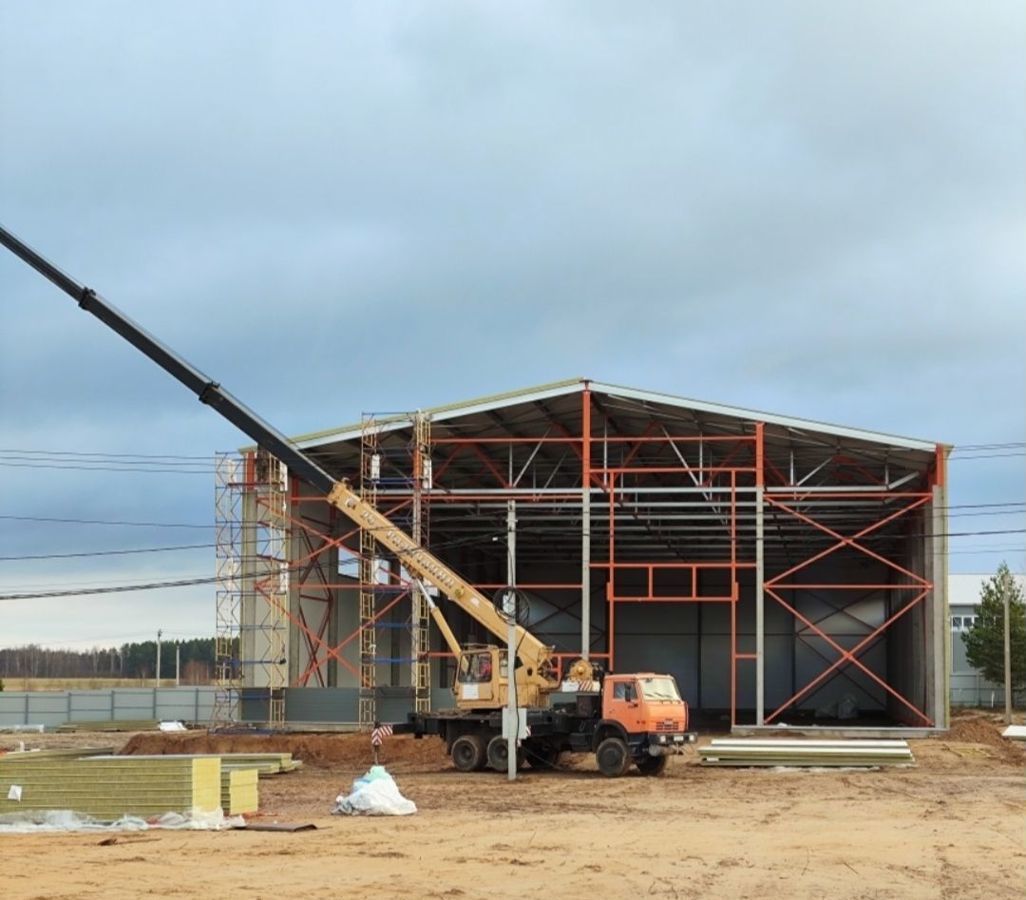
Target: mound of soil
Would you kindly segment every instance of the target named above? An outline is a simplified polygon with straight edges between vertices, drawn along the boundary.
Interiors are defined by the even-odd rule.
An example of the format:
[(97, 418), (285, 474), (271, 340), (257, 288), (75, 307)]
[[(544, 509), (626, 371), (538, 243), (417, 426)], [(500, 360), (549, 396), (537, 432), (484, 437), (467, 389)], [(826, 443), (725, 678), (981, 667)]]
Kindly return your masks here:
[(984, 712), (972, 711), (960, 711), (953, 714), (951, 728), (945, 739), (950, 742), (986, 745), (994, 749), (1003, 760), (1013, 763), (1022, 763), (1026, 758), (1026, 750), (1021, 745), (1002, 736), (1004, 726), (999, 717)]
[[(327, 767), (338, 765), (365, 766), (373, 759), (369, 735), (309, 733), (263, 735), (257, 734), (213, 734), (203, 731), (185, 733), (138, 733), (127, 742), (120, 752), (126, 755), (211, 754), (238, 753), (285, 752), (309, 765)], [(435, 767), (448, 765), (444, 743), (435, 738), (415, 739), (407, 734), (386, 738), (379, 755), (382, 762), (388, 765), (399, 763)]]

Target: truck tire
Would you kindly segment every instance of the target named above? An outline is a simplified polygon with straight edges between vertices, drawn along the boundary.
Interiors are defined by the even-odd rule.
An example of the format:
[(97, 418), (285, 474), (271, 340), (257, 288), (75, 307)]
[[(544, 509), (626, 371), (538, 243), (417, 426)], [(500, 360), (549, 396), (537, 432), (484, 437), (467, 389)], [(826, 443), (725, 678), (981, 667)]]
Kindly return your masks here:
[(474, 734), (463, 734), (453, 742), (450, 754), (456, 768), (462, 772), (470, 772), (482, 769), (485, 762), (485, 746), (481, 736)]
[(610, 737), (603, 740), (596, 749), (596, 758), (599, 770), (607, 777), (618, 777), (624, 774), (631, 762), (630, 754), (626, 744), (620, 737)]
[[(500, 735), (496, 735), (489, 742), (487, 748), (487, 761), (489, 766), (496, 771), (501, 772), (508, 772), (508, 744), (506, 739)], [(523, 767), (523, 756), (522, 752), (518, 751), (517, 758), (517, 770)]]
[(665, 755), (653, 756), (646, 754), (635, 762), (640, 773), (647, 776), (659, 776), (665, 771), (669, 757)]

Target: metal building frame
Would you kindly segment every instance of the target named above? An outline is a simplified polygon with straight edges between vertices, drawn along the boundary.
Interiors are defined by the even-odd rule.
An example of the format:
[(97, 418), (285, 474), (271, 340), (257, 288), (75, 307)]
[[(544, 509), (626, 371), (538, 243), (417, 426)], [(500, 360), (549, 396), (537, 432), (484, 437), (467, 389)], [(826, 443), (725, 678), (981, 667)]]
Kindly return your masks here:
[[(422, 540), (489, 594), (505, 586), (506, 565), (488, 551), (504, 534), (508, 503), (517, 504), (519, 568), (529, 574), (518, 586), (539, 598), (540, 613), (528, 627), (540, 631), (558, 617), (580, 619), (577, 639), (558, 647), (561, 662), (584, 654), (617, 667), (618, 612), (635, 605), (712, 604), (729, 609), (729, 654), (725, 657), (731, 725), (773, 726), (835, 678), (877, 686), (896, 721), (922, 727), (945, 726), (947, 693), (934, 655), (940, 636), (926, 606), (943, 604), (944, 551), (943, 530), (945, 447), (848, 429), (817, 433), (812, 423), (697, 403), (675, 409), (661, 396), (586, 382), (570, 382), (492, 404), (465, 404), (432, 420), (429, 441), (410, 415), (375, 420), (375, 443), (416, 448), (406, 477), (378, 478), (373, 488), (378, 505), (409, 530), (420, 516)], [(414, 631), (427, 620), (400, 568), (377, 558), (372, 542), (296, 483), (285, 518), (296, 539), (287, 568), (300, 595), (313, 579), (324, 610), (315, 623), (294, 599), (283, 612), (302, 639), (289, 681), (294, 686), (352, 683), (361, 690), (360, 723), (370, 724), (385, 662), (410, 664), (401, 671), (418, 707), (425, 708), (431, 676), (425, 660), (445, 660), (444, 649), (428, 650), (427, 638), (411, 636), (404, 656), (380, 656), (374, 635), (386, 623)], [(794, 638), (822, 660), (822, 668), (771, 709), (766, 700), (766, 603), (778, 606), (794, 619)], [(335, 442), (339, 475), (356, 479), (368, 462), (360, 428), (299, 440), (307, 448)], [(895, 642), (922, 642), (922, 659), (895, 663), (910, 670), (906, 684), (880, 674), (865, 656), (903, 628)], [(361, 614), (356, 628), (329, 634), (341, 597), (354, 595), (354, 580)], [(883, 621), (862, 621), (844, 598), (872, 594), (888, 609)], [(578, 567), (576, 578), (565, 568), (558, 577), (533, 577), (556, 555)], [(739, 684), (754, 685), (755, 704), (740, 721), (738, 698)], [(862, 560), (873, 567), (870, 581), (847, 573)], [(357, 578), (337, 577), (346, 560), (357, 561)], [(454, 614), (465, 637), (485, 638)], [(848, 634), (832, 633), (830, 622), (843, 616)], [(355, 644), (362, 648), (358, 667), (344, 653)], [(521, 417), (503, 418), (503, 408), (520, 403)], [(430, 515), (436, 542), (422, 528)], [(808, 597), (826, 612), (811, 614)], [(753, 612), (740, 613), (743, 598)]]

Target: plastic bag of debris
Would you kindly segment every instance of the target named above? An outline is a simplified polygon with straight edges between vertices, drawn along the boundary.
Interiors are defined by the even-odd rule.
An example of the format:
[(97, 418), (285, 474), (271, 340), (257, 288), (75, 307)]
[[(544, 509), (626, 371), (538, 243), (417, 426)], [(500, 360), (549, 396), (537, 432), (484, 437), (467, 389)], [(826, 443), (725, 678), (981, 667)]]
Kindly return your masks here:
[(144, 831), (152, 829), (173, 830), (226, 830), (244, 825), (245, 821), (241, 816), (227, 817), (218, 809), (213, 811), (195, 811), (187, 816), (172, 812), (166, 813), (155, 819), (146, 819), (136, 816), (125, 815), (113, 822), (100, 820), (69, 810), (58, 810), (0, 815), (0, 833), (69, 832), (121, 832)]
[(375, 765), (367, 773), (354, 781), (351, 793), (347, 796), (340, 794), (336, 799), (333, 814), (358, 815), (410, 815), (418, 810), (413, 802), (402, 796), (393, 778), (383, 766)]

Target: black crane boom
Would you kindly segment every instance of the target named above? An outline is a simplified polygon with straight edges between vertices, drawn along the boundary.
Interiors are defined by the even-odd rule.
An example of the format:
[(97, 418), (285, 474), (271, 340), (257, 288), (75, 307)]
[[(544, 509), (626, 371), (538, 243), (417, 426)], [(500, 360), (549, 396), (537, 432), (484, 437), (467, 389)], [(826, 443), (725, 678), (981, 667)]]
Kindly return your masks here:
[(150, 334), (93, 290), (77, 282), (6, 229), (0, 225), (0, 243), (75, 300), (79, 305), (121, 336), (192, 391), (200, 401), (212, 408), (255, 441), (260, 447), (280, 460), (294, 474), (327, 495), (338, 481), (294, 445), (287, 438), (214, 381)]

